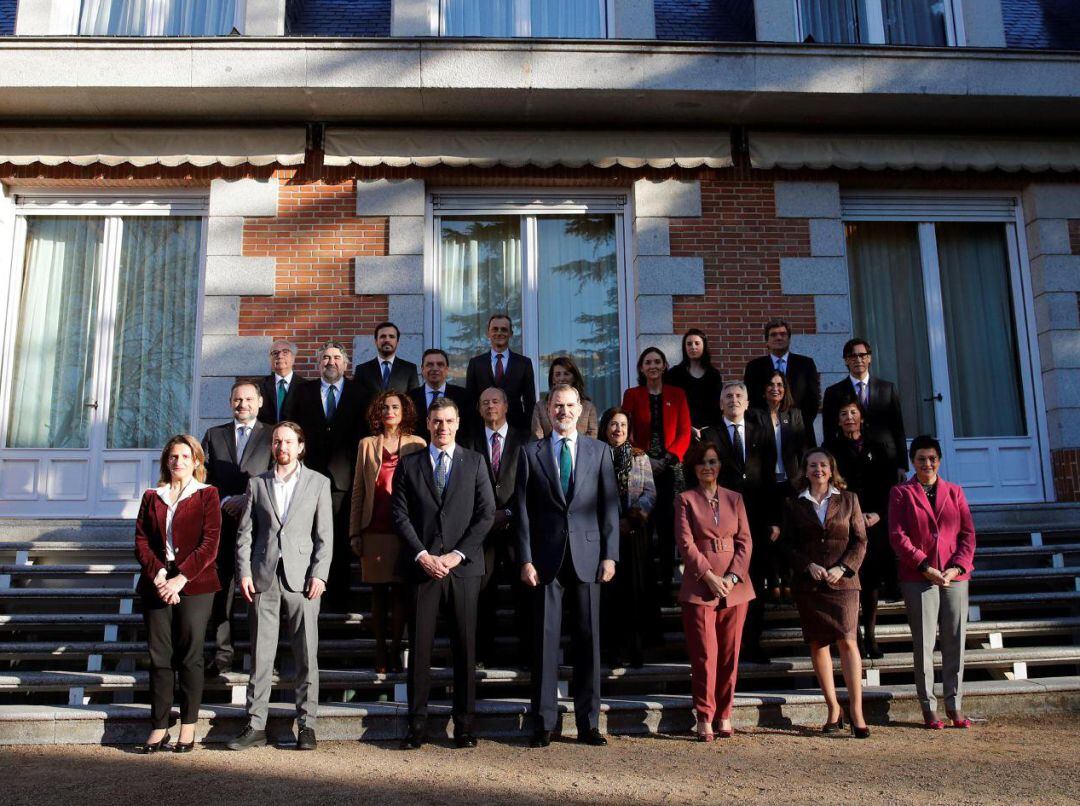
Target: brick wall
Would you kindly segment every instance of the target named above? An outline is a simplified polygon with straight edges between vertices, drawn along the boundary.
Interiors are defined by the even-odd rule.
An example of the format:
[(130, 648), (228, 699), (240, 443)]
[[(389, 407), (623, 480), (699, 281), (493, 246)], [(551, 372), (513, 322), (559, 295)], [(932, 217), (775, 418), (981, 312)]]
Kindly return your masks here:
[(1057, 500), (1063, 502), (1080, 502), (1080, 449), (1063, 449), (1052, 452), (1052, 471), (1054, 479), (1056, 496)]

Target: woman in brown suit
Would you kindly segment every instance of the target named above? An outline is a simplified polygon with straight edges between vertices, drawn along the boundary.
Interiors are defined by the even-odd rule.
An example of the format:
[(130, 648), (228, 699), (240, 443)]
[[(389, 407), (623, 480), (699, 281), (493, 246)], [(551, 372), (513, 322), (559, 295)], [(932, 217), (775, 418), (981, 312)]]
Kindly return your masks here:
[(745, 508), (740, 494), (718, 487), (720, 467), (719, 453), (711, 443), (694, 442), (685, 454), (685, 467), (692, 468), (697, 485), (677, 497), (675, 505), (675, 541), (685, 565), (679, 596), (692, 671), (692, 688), (699, 740), (708, 742), (713, 740), (713, 722), (719, 717), (719, 737), (730, 738), (733, 734), (731, 720), (742, 632), (748, 603), (756, 596), (748, 575), (752, 545)]
[(352, 551), (361, 559), (362, 581), (371, 585), (372, 629), (375, 641), (375, 672), (384, 673), (388, 668), (386, 637), (387, 609), (390, 611), (391, 633), (390, 670), (401, 671), (401, 645), (407, 614), (404, 585), (396, 572), (400, 542), (393, 530), (391, 519), (392, 480), (400, 458), (425, 447), (425, 440), (413, 434), (416, 418), (414, 405), (408, 396), (389, 389), (378, 394), (369, 405), (367, 415), (372, 435), (361, 440), (358, 449), (351, 503), (350, 534)]
[(854, 736), (865, 739), (870, 735), (861, 710), (861, 663), (857, 640), (859, 581), (857, 574), (866, 552), (866, 524), (857, 496), (845, 490), (846, 484), (837, 469), (835, 458), (825, 449), (813, 449), (804, 456), (796, 488), (799, 494), (786, 502), (780, 546), (787, 554), (793, 574), (791, 586), (800, 617), (804, 638), (810, 647), (811, 660), (830, 712), (822, 732), (829, 734), (843, 729), (843, 714), (836, 694), (830, 644), (837, 643), (848, 696), (849, 712)]

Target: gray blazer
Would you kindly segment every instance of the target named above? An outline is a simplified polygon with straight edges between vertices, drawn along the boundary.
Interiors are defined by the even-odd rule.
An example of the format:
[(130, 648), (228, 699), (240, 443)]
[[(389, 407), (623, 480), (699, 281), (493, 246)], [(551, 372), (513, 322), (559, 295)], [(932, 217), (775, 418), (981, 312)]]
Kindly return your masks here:
[(278, 512), (272, 489), (274, 473), (272, 469), (250, 479), (248, 502), (240, 521), (236, 546), (236, 567), (239, 578), (252, 577), (257, 591), (265, 591), (271, 586), (280, 560), (283, 566), (286, 587), (293, 592), (303, 592), (307, 578), (327, 579), (332, 558), (333, 542), (333, 515), (329, 478), (302, 465), (297, 484), (284, 522)]

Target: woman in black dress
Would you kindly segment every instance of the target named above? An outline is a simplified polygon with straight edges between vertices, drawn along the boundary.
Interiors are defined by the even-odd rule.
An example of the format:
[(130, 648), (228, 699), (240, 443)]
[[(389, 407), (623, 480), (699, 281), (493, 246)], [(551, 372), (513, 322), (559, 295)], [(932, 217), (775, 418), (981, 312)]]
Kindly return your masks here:
[(695, 438), (699, 436), (700, 429), (717, 424), (720, 418), (719, 399), (723, 380), (719, 371), (713, 366), (705, 333), (699, 329), (691, 328), (684, 335), (682, 341), (682, 361), (667, 372), (665, 381), (683, 390), (686, 397)]

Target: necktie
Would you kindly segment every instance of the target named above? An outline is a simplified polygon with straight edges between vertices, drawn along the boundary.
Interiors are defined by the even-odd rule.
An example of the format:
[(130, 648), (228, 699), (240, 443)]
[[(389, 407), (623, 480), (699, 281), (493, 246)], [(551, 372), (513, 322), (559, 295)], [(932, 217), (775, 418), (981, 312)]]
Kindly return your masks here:
[(786, 359), (782, 357), (778, 359), (776, 369), (781, 373), (786, 375)]
[(287, 393), (286, 382), (284, 378), (278, 380), (277, 397), (277, 418), (280, 422), (284, 401)]
[(247, 444), (250, 431), (250, 428), (246, 426), (240, 426), (237, 430), (237, 443), (236, 448), (238, 461), (242, 458)]
[(440, 451), (437, 458), (434, 473), (434, 479), (437, 492), (440, 498), (442, 497), (446, 486), (446, 463), (445, 465), (446, 454), (444, 451)]
[(860, 380), (856, 384), (857, 395), (861, 404), (862, 404), (865, 409), (866, 403), (866, 399), (865, 390), (866, 384)]
[(428, 405), (429, 411), (431, 406), (437, 398), (439, 394), (438, 390), (432, 390), (430, 393), (430, 399)]
[(501, 462), (502, 453), (501, 442), (501, 436), (498, 432), (494, 432), (491, 437), (491, 464), (494, 475), (498, 475)]
[(382, 387), (385, 391), (389, 385), (389, 381), (391, 370), (391, 365), (389, 361), (384, 361), (382, 364)]
[(503, 382), (505, 373), (503, 361), (503, 355), (500, 353), (496, 355), (496, 361), (494, 373), (494, 379), (497, 386), (501, 386)]
[(327, 387), (326, 404), (326, 416), (327, 420), (333, 419), (336, 409), (336, 387), (332, 385)]
[(559, 459), (560, 482), (564, 497), (568, 495), (571, 480), (572, 470), (572, 461), (570, 451), (568, 438), (562, 438)]
[(740, 466), (744, 465), (745, 460), (743, 439), (741, 433), (741, 424), (733, 424), (732, 429), (732, 444), (736, 458)]

